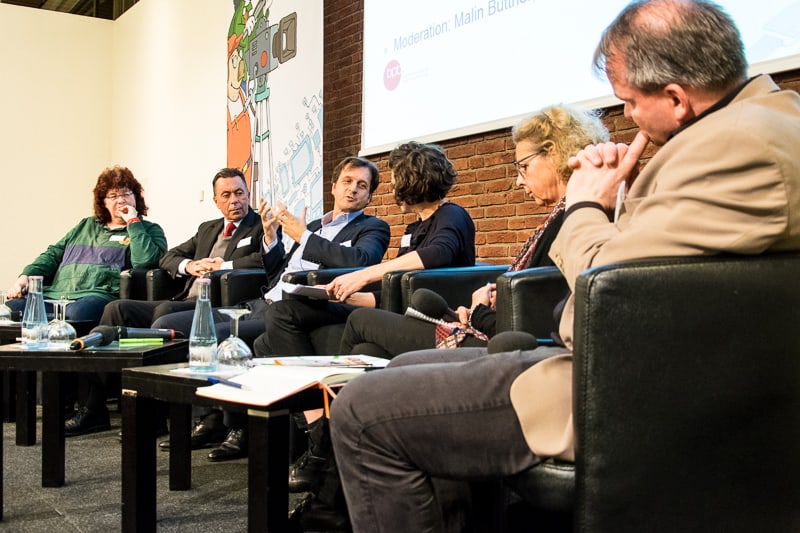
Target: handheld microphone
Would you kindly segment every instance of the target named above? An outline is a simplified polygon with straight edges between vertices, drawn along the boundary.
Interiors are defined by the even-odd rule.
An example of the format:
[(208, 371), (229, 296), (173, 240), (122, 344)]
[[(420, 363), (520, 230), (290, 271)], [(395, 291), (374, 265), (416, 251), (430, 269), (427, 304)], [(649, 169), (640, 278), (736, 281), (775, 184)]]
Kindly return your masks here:
[(120, 326), (115, 329), (117, 334), (116, 338), (120, 339), (151, 338), (157, 338), (167, 340), (171, 340), (185, 338), (185, 333), (171, 329), (159, 328), (141, 328)]
[(69, 348), (73, 351), (80, 351), (90, 347), (107, 345), (117, 339), (117, 331), (115, 327), (111, 326), (97, 326), (91, 330), (88, 334), (73, 340)]
[(410, 306), (415, 310), (431, 318), (442, 320), (446, 322), (459, 322), (458, 314), (448, 307), (446, 300), (440, 295), (429, 289), (421, 288), (414, 291), (411, 297)]

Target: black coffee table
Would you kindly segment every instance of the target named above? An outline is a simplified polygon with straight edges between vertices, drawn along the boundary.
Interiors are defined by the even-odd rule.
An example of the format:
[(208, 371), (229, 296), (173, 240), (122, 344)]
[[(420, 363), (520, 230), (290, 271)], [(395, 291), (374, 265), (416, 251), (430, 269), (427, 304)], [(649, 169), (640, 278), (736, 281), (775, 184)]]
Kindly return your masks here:
[[(62, 487), (65, 479), (65, 439), (64, 430), (62, 377), (69, 372), (118, 372), (129, 367), (185, 361), (188, 353), (188, 340), (166, 342), (158, 346), (147, 345), (120, 347), (116, 341), (108, 346), (77, 352), (51, 351), (47, 349), (27, 350), (20, 344), (9, 344), (0, 346), (0, 371), (17, 371), (19, 384), (24, 381), (27, 397), (23, 398), (18, 397), (17, 441), (20, 442), (20, 432), (24, 433), (24, 444), (35, 442), (35, 382), (37, 370), (42, 373), (42, 487)], [(3, 500), (2, 483), (3, 465), (0, 461), (0, 520), (2, 516), (2, 504)], [(19, 416), (21, 409), (26, 413), (22, 421)], [(2, 439), (0, 439), (0, 458), (2, 458)], [(4, 391), (0, 390), (0, 399)]]
[(189, 365), (183, 364), (128, 368), (122, 371), (122, 413), (123, 417), (122, 462), (122, 532), (152, 531), (156, 530), (156, 423), (152, 413), (158, 400), (170, 403), (170, 452), (169, 490), (188, 490), (191, 486), (191, 405), (215, 406), (248, 414), (248, 531), (268, 531), (284, 533), (288, 526), (288, 485), (290, 414), (323, 406), (323, 397), (321, 389), (309, 389), (267, 407), (258, 407), (203, 398), (195, 394), (197, 387), (209, 384), (205, 378), (196, 374), (178, 373), (172, 371)]

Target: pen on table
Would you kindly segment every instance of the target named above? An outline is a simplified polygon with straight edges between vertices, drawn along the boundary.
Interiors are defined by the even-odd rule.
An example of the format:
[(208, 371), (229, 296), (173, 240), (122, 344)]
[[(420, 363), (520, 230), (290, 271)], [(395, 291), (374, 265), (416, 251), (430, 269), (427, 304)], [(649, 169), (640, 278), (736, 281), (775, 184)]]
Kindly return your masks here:
[(250, 390), (252, 389), (248, 386), (235, 382), (226, 379), (214, 377), (208, 377), (207, 379), (209, 383), (216, 384), (220, 384), (228, 386), (245, 390)]

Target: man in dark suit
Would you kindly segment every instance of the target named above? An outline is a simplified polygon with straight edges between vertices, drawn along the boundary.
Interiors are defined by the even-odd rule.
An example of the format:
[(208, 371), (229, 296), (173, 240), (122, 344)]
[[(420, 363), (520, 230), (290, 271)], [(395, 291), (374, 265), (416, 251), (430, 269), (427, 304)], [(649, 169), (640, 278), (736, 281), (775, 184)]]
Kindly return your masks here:
[(207, 273), (222, 269), (261, 268), (261, 244), (263, 233), (258, 214), (250, 208), (250, 197), (243, 175), (238, 169), (224, 168), (215, 175), (212, 182), (215, 203), (224, 217), (201, 223), (195, 235), (183, 243), (168, 250), (159, 262), (159, 266), (175, 278), (184, 277), (186, 281), (183, 290), (170, 300), (160, 301), (118, 300), (107, 306), (100, 321), (101, 325), (123, 325), (131, 327), (149, 327), (158, 317), (171, 313), (194, 308), (196, 297), (194, 293), (194, 281)]
[[(208, 272), (223, 269), (260, 267), (263, 230), (257, 214), (249, 206), (250, 202), (249, 193), (241, 170), (223, 167), (213, 178), (214, 202), (224, 217), (202, 223), (193, 237), (182, 244), (167, 251), (159, 262), (159, 266), (168, 271), (173, 278), (186, 277), (185, 289), (171, 300), (163, 301), (116, 300), (106, 305), (100, 321), (100, 325), (139, 327), (149, 327), (158, 316), (184, 309), (193, 309), (195, 304), (194, 281)], [(107, 374), (88, 374), (89, 392), (86, 402), (65, 425), (65, 436), (74, 436), (108, 429), (108, 415), (106, 405), (106, 390)]]
[[(305, 224), (306, 208), (296, 217), (279, 202), (275, 207), (267, 206), (262, 202), (259, 208), (263, 230), (262, 262), (267, 275), (267, 289), (263, 298), (245, 304), (253, 311), (240, 319), (238, 336), (252, 346), (253, 339), (265, 331), (264, 312), (274, 301), (281, 300), (285, 284), (281, 279), (285, 273), (326, 268), (358, 267), (379, 264), (389, 245), (390, 229), (386, 222), (363, 213), (379, 183), (379, 172), (374, 163), (362, 158), (348, 157), (341, 161), (334, 170), (331, 191), (334, 198), (333, 209), (321, 218)], [(192, 431), (192, 447), (196, 449), (218, 441), (220, 432), (227, 431), (224, 443), (209, 453), (209, 461), (219, 461), (246, 456), (245, 418), (232, 413), (225, 413), (224, 422), (221, 411), (215, 409), (201, 418)], [(194, 312), (190, 310), (162, 316), (153, 323), (152, 327), (189, 331)], [(214, 318), (218, 340), (222, 340), (230, 334), (230, 319), (215, 309)], [(281, 231), (294, 242), (287, 254), (280, 236)], [(168, 449), (168, 441), (160, 445), (162, 449)]]

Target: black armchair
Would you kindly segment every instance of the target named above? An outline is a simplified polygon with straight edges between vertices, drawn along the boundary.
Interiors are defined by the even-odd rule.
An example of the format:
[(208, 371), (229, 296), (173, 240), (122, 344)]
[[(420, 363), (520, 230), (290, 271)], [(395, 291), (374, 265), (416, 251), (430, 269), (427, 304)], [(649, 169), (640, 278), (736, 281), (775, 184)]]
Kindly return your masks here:
[(572, 508), (574, 531), (609, 532), (800, 531), (800, 492), (796, 489), (800, 471), (800, 412), (800, 283), (800, 254), (769, 254), (760, 256), (651, 260), (594, 268), (580, 275), (576, 286), (573, 399), (576, 458), (574, 469), (549, 461), (508, 480), (534, 508), (558, 511)]
[(266, 274), (263, 269), (236, 269), (225, 271), (220, 278), (219, 288), (220, 292), (219, 299), (221, 307), (234, 307), (250, 300), (255, 300), (262, 297), (267, 281)]
[(158, 268), (156, 269), (133, 269), (122, 271), (120, 275), (120, 299), (148, 300), (153, 301), (170, 299), (181, 292), (185, 285), (185, 278), (172, 278), (165, 270)]
[(497, 332), (508, 331), (526, 331), (541, 339), (550, 338), (552, 332), (558, 332), (558, 325), (554, 316), (554, 309), (568, 294), (568, 286), (565, 279), (556, 267), (538, 267), (519, 271), (505, 273), (497, 279)]
[(461, 305), (469, 307), (471, 303), (472, 293), (481, 286), (489, 282), (496, 282), (498, 277), (507, 271), (508, 265), (477, 265), (468, 267), (457, 267), (411, 271), (404, 273), (401, 277), (401, 308), (398, 312), (404, 312), (410, 302), (410, 298), (414, 291), (421, 288), (425, 288), (435, 291), (447, 301), (452, 310)]
[[(186, 277), (173, 278), (167, 271), (160, 268), (154, 269), (132, 269), (124, 271), (120, 274), (120, 299), (134, 299), (155, 301), (160, 300), (168, 300), (179, 294), (185, 289)], [(246, 300), (260, 297), (265, 278), (264, 270), (258, 269), (239, 269), (237, 270), (219, 270), (205, 275), (211, 279), (211, 301), (213, 307), (228, 306), (234, 306)]]

